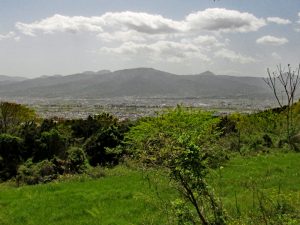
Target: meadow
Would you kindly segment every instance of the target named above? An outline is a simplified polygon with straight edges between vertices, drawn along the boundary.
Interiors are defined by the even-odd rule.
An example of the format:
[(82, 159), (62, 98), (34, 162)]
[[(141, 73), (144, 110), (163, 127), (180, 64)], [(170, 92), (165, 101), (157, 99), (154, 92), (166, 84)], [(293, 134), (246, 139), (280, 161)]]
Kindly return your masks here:
[[(169, 179), (162, 173), (147, 172), (141, 169), (134, 169), (125, 165), (120, 165), (112, 169), (104, 169), (105, 176), (95, 179), (82, 175), (66, 177), (52, 183), (29, 186), (16, 187), (11, 183), (5, 183), (0, 186), (0, 224), (7, 225), (32, 224), (42, 224), (46, 225), (63, 224), (152, 224), (166, 224), (174, 222), (174, 215), (171, 208), (165, 207), (177, 198), (176, 192), (169, 184)], [(229, 214), (234, 215), (240, 213), (241, 217), (251, 212), (258, 204), (257, 198), (253, 196), (253, 189), (266, 193), (266, 197), (275, 198), (274, 202), (280, 199), (279, 192), (289, 206), (298, 212), (300, 208), (300, 178), (299, 174), (300, 168), (300, 155), (296, 153), (277, 153), (249, 157), (245, 158), (238, 156), (231, 158), (223, 167), (210, 171), (209, 178)], [(160, 174), (159, 179), (156, 174)]]

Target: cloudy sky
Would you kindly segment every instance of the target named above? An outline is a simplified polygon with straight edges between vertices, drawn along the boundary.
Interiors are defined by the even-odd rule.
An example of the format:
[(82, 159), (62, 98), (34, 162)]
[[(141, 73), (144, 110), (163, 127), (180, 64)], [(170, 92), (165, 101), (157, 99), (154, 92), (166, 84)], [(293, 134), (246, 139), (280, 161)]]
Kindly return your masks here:
[(178, 74), (196, 74), (206, 70), (210, 70), (218, 74), (226, 74), (246, 76), (265, 76), (267, 67), (274, 68), (279, 64), (285, 65), (289, 63), (295, 66), (300, 62), (300, 0), (294, 0), (154, 0), (0, 0), (0, 74), (33, 77), (41, 75), (68, 74), (90, 70), (95, 71), (105, 69), (114, 70), (138, 67), (150, 67)]

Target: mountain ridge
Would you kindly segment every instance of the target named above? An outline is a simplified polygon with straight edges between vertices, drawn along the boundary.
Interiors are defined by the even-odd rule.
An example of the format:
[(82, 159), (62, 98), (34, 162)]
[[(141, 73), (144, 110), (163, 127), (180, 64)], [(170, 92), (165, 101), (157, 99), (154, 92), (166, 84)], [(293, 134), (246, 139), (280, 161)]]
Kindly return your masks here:
[(71, 97), (92, 98), (132, 96), (135, 97), (151, 97), (155, 96), (170, 97), (228, 97), (237, 96), (260, 97), (266, 96), (269, 92), (261, 77), (241, 77), (226, 75), (216, 75), (210, 71), (206, 71), (202, 73), (194, 75), (178, 75), (151, 68), (141, 67), (115, 71), (103, 70), (95, 72), (90, 71), (64, 76), (59, 75), (34, 78), (4, 84), (0, 80), (0, 97), (16, 97), (20, 96), (33, 97)]

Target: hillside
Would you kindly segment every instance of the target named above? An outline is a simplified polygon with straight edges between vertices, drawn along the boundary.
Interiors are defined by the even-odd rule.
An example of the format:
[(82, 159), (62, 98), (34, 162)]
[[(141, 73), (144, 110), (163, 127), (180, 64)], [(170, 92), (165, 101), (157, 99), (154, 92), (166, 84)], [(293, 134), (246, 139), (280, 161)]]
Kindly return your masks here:
[(27, 79), (28, 78), (11, 76), (0, 75), (0, 84), (11, 84), (11, 83), (23, 81)]
[(224, 75), (215, 75), (209, 71), (196, 75), (177, 75), (149, 68), (137, 68), (133, 69), (129, 69), (112, 72), (106, 70), (95, 72), (87, 72), (65, 76), (55, 75), (57, 76), (45, 76), (33, 79), (23, 80), (7, 84), (0, 80), (0, 97), (18, 97), (22, 96), (35, 97), (57, 97), (92, 98), (119, 97), (123, 96), (146, 97), (240, 97), (265, 97), (270, 95), (269, 91), (261, 78), (257, 77), (240, 77)]
[[(2, 185), (0, 187), (0, 224), (8, 225), (31, 224), (40, 224), (42, 217), (44, 225), (57, 224), (125, 224), (168, 224), (168, 216), (174, 218), (172, 210), (168, 204), (176, 199), (176, 195), (166, 178), (155, 173), (155, 177), (148, 172), (146, 176), (145, 171), (131, 170), (123, 166), (120, 166), (106, 171), (106, 176), (98, 179), (92, 179), (81, 175), (69, 180), (41, 185), (31, 186), (26, 186), (18, 188)], [(293, 153), (284, 154), (279, 154), (245, 158), (238, 157), (233, 159), (220, 171), (212, 172), (211, 178), (217, 191), (221, 193), (221, 198), (231, 215), (235, 215), (237, 205), (243, 213), (253, 210), (253, 193), (246, 185), (251, 182), (256, 183), (259, 189), (266, 192), (268, 196), (278, 189), (278, 184), (282, 186), (282, 193), (292, 193), (295, 198), (291, 199), (294, 203), (299, 205), (299, 189), (300, 181), (296, 174), (300, 168), (298, 163), (300, 159), (299, 154)], [(146, 177), (150, 177), (151, 186)]]

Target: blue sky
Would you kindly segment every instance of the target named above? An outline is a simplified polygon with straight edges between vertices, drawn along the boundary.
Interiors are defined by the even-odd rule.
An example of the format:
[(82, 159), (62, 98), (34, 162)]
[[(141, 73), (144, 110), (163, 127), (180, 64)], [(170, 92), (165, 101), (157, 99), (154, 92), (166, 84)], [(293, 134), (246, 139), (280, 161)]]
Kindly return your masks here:
[(114, 70), (136, 67), (152, 67), (178, 74), (196, 74), (206, 70), (210, 70), (218, 74), (228, 74), (246, 76), (265, 76), (267, 67), (274, 68), (279, 64), (285, 65), (289, 63), (296, 66), (300, 61), (300, 0), (190, 0), (186, 1), (180, 0), (109, 0), (0, 0), (0, 74), (33, 77), (41, 75), (62, 74), (70, 74), (83, 71), (107, 69)]

